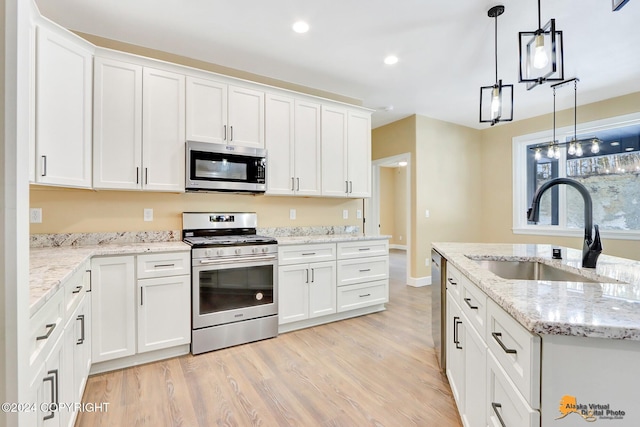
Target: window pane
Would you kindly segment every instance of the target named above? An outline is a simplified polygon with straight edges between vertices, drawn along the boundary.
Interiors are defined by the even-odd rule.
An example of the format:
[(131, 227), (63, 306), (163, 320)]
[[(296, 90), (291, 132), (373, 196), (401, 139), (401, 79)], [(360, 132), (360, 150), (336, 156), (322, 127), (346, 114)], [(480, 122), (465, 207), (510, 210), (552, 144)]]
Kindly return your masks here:
[[(546, 157), (546, 153), (541, 153), (541, 159), (535, 160), (535, 150), (529, 148), (537, 145), (535, 144), (529, 146), (527, 150), (528, 161), (527, 162), (527, 201), (530, 204), (537, 189), (545, 182), (551, 179), (558, 177), (559, 162), (554, 158), (550, 158)], [(544, 194), (540, 202), (540, 215), (538, 224), (545, 225), (558, 225), (559, 221), (558, 208), (558, 188), (555, 187)]]

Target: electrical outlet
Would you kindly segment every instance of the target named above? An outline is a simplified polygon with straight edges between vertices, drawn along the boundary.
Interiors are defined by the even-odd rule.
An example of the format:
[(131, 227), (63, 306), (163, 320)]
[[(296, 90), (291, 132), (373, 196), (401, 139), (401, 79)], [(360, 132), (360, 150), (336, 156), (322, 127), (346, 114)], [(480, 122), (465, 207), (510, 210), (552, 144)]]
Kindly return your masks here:
[(30, 211), (30, 223), (42, 223), (42, 208), (31, 208)]
[(144, 209), (144, 215), (143, 213), (144, 221), (150, 222), (148, 221), (153, 221), (153, 209), (149, 208), (145, 208), (147, 209)]
[(290, 209), (289, 218), (291, 220), (295, 220), (296, 218), (296, 209)]
[(403, 240), (403, 236), (401, 234), (399, 237), (400, 242), (401, 241)]
[(425, 212), (425, 218), (429, 218), (430, 216), (430, 212), (431, 211), (427, 210)]
[(347, 209), (344, 209), (343, 212), (343, 219), (348, 219), (349, 215), (349, 213)]
[(428, 258), (425, 258), (425, 266), (427, 266), (427, 268), (430, 264), (430, 257), (426, 257)]
[(358, 219), (362, 219), (362, 210), (360, 209), (359, 208), (356, 212), (356, 218)]

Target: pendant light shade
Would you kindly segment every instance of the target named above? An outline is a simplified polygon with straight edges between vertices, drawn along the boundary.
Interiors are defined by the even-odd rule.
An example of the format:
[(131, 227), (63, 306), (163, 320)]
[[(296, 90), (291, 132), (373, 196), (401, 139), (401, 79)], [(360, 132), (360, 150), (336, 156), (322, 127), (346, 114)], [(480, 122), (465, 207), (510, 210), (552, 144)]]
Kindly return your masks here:
[(495, 84), (488, 86), (482, 86), (480, 89), (480, 123), (490, 123), (492, 126), (499, 122), (513, 120), (513, 85), (503, 85), (501, 79), (498, 79), (497, 62), (497, 17), (504, 13), (505, 7), (501, 5), (490, 8), (488, 12), (488, 16), (495, 19), (494, 46), (495, 72)]
[(541, 15), (540, 0), (538, 0), (538, 29), (534, 31), (519, 32), (519, 52), (520, 56), (519, 73), (519, 82), (526, 82), (528, 90), (546, 82), (564, 80), (563, 47), (563, 38), (562, 31), (556, 30), (555, 19), (552, 19), (543, 26), (541, 24)]

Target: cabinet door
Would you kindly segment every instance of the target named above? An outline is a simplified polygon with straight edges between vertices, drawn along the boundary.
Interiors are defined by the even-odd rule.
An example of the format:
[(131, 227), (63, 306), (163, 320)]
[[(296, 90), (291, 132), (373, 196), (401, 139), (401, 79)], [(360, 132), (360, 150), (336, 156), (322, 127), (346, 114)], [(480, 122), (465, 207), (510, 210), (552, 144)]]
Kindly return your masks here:
[(185, 76), (151, 68), (143, 68), (143, 188), (149, 190), (183, 192), (185, 180)]
[(293, 98), (267, 94), (265, 101), (265, 145), (268, 153), (267, 176), (267, 193), (277, 195), (290, 195), (294, 193), (295, 186), (294, 165), (294, 102)]
[(186, 77), (186, 140), (214, 143), (226, 143), (227, 137), (227, 85), (216, 81), (203, 79), (192, 77)]
[(321, 111), (321, 105), (315, 103), (295, 101), (295, 138), (294, 161), (294, 175), (296, 178), (296, 194), (306, 196), (319, 196), (321, 193), (321, 168), (322, 162), (321, 139), (321, 123), (320, 119)]
[(322, 106), (322, 132), (321, 136), (322, 148), (322, 196), (345, 197), (348, 191), (347, 166), (347, 152), (346, 148), (347, 136), (347, 112), (345, 109)]
[(336, 313), (336, 266), (335, 262), (325, 262), (321, 263), (315, 263), (309, 264), (310, 273), (309, 284), (309, 317), (316, 317)]
[(92, 258), (92, 281), (91, 304), (92, 321), (91, 325), (92, 347), (92, 359), (94, 363), (105, 361), (135, 354), (136, 307), (135, 284), (135, 265), (133, 256), (124, 256), (120, 257)]
[(191, 336), (190, 276), (177, 276), (138, 280), (138, 353), (142, 353), (189, 343)]
[(264, 119), (264, 92), (236, 86), (228, 86), (228, 120), (229, 130), (228, 140), (231, 145), (243, 146), (257, 148), (265, 148)]
[(309, 273), (308, 264), (278, 267), (278, 287), (279, 309), (278, 314), (280, 325), (309, 318), (309, 285), (308, 287)]
[(462, 314), (462, 319), (464, 326), (464, 335), (463, 344), (465, 381), (464, 392), (464, 413), (462, 413), (463, 423), (465, 426), (472, 427), (476, 426), (481, 427), (486, 426), (486, 413), (485, 409), (487, 389), (486, 344), (475, 329), (472, 327), (470, 322), (466, 315)]
[(351, 111), (348, 113), (347, 164), (349, 187), (349, 191), (348, 196), (360, 198), (365, 197), (370, 197), (371, 193), (371, 120), (370, 113), (366, 112), (357, 112)]
[(91, 179), (92, 65), (92, 52), (85, 48), (83, 42), (74, 40), (74, 35), (63, 35), (38, 26), (37, 34), (36, 93), (36, 157), (37, 161), (36, 182), (74, 187), (91, 188)]
[(142, 140), (142, 67), (140, 66), (103, 58), (95, 58), (94, 109), (93, 188), (114, 189), (141, 189)]
[(465, 408), (464, 395), (465, 397), (464, 386), (465, 373), (464, 356), (463, 350), (466, 344), (464, 341), (464, 326), (462, 320), (462, 312), (449, 293), (447, 293), (446, 346), (446, 374), (460, 414), (464, 414)]

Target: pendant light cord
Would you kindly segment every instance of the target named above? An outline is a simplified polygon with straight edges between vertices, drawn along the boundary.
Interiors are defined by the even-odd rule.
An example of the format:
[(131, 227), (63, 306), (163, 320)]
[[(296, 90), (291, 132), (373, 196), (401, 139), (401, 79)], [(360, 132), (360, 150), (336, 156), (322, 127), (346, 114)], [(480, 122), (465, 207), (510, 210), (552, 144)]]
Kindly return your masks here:
[(577, 140), (577, 85), (578, 79), (574, 80), (574, 140)]
[(555, 144), (556, 140), (556, 89), (554, 86), (553, 91), (553, 137), (552, 144)]
[(542, 29), (541, 22), (541, 0), (538, 0), (538, 28), (541, 29)]
[(498, 64), (497, 49), (498, 45), (497, 40), (497, 19), (498, 13), (494, 18), (495, 25), (494, 30), (494, 47), (495, 67), (495, 78), (496, 86), (498, 83)]

